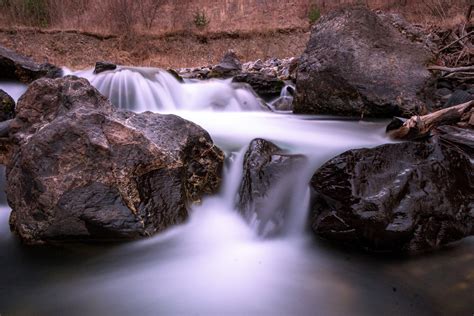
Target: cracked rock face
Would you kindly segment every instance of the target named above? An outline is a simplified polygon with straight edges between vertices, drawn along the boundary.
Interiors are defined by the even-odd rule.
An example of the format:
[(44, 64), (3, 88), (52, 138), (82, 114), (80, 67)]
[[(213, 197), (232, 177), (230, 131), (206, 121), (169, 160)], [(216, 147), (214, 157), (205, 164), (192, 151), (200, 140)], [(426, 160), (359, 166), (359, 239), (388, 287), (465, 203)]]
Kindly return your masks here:
[(410, 142), (385, 145), (371, 149), (361, 149), (348, 151), (330, 160), (315, 173), (311, 181), (311, 185), (317, 195), (312, 209), (311, 224), (314, 232), (323, 238), (376, 251), (388, 251), (414, 253), (432, 250), (446, 244), (474, 234), (474, 170), (470, 160), (474, 157), (453, 144), (445, 136), (435, 137), (429, 142), (422, 143)]
[(154, 234), (176, 224), (184, 222), (188, 217), (188, 204), (199, 201), (204, 194), (212, 193), (218, 190), (224, 154), (213, 143), (208, 133), (197, 125), (174, 115), (164, 115), (147, 112), (140, 114), (116, 111), (106, 99), (84, 79), (69, 76), (61, 79), (41, 79), (34, 82), (18, 102), (16, 119), (11, 124), (10, 138), (14, 145), (10, 160), (7, 164), (7, 197), (12, 210), (10, 222), (12, 230), (18, 234), (24, 242), (33, 244), (37, 243), (71, 241), (101, 241), (134, 239)]

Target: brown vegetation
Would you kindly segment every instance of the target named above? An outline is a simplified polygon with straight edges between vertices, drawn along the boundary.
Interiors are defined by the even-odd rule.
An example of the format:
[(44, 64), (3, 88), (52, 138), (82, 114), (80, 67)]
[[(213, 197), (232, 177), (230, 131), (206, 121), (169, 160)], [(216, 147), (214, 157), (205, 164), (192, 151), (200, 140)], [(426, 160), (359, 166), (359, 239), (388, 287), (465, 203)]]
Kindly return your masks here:
[[(296, 0), (292, 1), (280, 0), (236, 0), (232, 1), (190, 0), (173, 1), (169, 0), (145, 0), (141, 1), (125, 0), (68, 0), (0, 0), (0, 23), (3, 27), (30, 26), (52, 29), (72, 29), (90, 32), (123, 35), (130, 32), (158, 34), (181, 31), (206, 32), (239, 31), (259, 31), (300, 27), (307, 27), (314, 18), (315, 9), (323, 14), (332, 9), (350, 5), (365, 5), (372, 9), (381, 9), (402, 12), (413, 22), (444, 24), (457, 23), (463, 16), (470, 4), (470, 0), (423, 0), (419, 1), (401, 0)], [(195, 17), (199, 13), (206, 21), (204, 30), (197, 25)]]
[[(338, 7), (356, 4), (391, 11), (402, 12), (410, 21), (425, 25), (430, 24), (442, 25), (436, 32), (443, 32), (446, 27), (456, 25), (465, 20), (464, 16), (470, 0), (424, 0), (420, 1), (400, 0), (293, 0), (236, 0), (230, 1), (192, 0), (144, 0), (140, 1), (124, 0), (0, 0), (0, 44), (34, 58), (39, 62), (46, 61), (75, 68), (91, 66), (98, 60), (104, 59), (123, 64), (135, 64), (166, 67), (170, 66), (179, 67), (203, 65), (216, 63), (229, 48), (235, 49), (242, 60), (252, 60), (279, 57), (297, 56), (301, 54), (309, 37), (309, 23), (321, 14)], [(454, 36), (450, 35), (444, 40), (447, 44)], [(449, 51), (460, 46), (456, 43)]]

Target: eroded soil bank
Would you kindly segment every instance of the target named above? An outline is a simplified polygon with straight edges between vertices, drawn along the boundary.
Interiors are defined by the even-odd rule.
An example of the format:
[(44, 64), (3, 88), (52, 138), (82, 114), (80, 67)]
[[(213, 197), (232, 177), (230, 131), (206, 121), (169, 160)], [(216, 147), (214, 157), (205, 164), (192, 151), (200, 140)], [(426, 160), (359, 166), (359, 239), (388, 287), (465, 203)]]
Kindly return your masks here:
[(107, 60), (118, 64), (163, 67), (192, 67), (218, 63), (228, 49), (234, 49), (242, 61), (272, 58), (281, 58), (301, 55), (309, 38), (309, 29), (299, 28), (266, 32), (197, 34), (185, 33), (168, 34), (163, 36), (147, 35), (140, 35), (130, 38), (120, 38), (113, 36), (99, 36), (87, 33), (60, 31), (42, 31), (30, 29), (6, 30), (0, 30), (0, 44), (21, 54), (32, 57), (36, 61), (41, 63), (47, 62), (75, 69), (80, 69), (91, 67), (99, 60)]

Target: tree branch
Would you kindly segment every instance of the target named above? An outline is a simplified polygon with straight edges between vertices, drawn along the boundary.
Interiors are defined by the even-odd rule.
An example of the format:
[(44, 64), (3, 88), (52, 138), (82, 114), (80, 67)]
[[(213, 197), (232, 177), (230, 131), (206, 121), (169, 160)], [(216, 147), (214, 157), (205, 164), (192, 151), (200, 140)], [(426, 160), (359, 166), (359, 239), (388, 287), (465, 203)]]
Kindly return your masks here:
[(440, 53), (453, 45), (465, 38), (474, 33), (474, 31), (472, 31), (468, 33), (461, 37), (457, 39), (451, 43), (442, 48), (437, 52)]
[(455, 68), (440, 66), (433, 65), (426, 68), (429, 70), (437, 70), (446, 72), (450, 73), (461, 72), (470, 72), (474, 71), (474, 66), (457, 67)]

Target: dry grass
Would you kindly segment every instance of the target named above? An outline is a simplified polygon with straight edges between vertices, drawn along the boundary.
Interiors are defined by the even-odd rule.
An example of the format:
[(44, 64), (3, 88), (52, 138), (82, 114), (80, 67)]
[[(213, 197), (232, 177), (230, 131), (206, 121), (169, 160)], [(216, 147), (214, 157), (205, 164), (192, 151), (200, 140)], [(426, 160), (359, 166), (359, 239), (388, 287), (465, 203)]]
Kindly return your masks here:
[[(321, 0), (267, 1), (236, 0), (232, 3), (244, 3), (250, 7), (229, 6), (221, 7), (228, 1), (194, 0), (144, 0), (140, 1), (124, 0), (0, 0), (2, 7), (0, 11), (0, 44), (9, 47), (34, 58), (40, 62), (46, 61), (76, 69), (92, 66), (98, 60), (107, 60), (122, 64), (167, 67), (184, 67), (213, 64), (219, 61), (225, 51), (231, 48), (237, 51), (243, 60), (254, 60), (260, 58), (298, 56), (304, 49), (309, 36), (308, 9), (311, 5), (320, 6), (323, 13), (335, 8), (361, 1), (355, 0), (335, 0), (330, 2)], [(373, 9), (383, 9), (403, 13), (409, 21), (426, 26), (435, 25), (442, 28), (451, 28), (463, 22), (470, 0), (364, 0), (365, 4)], [(210, 25), (203, 28), (193, 26), (193, 18), (196, 8), (202, 8), (210, 17)], [(28, 1), (43, 3), (47, 8), (47, 25), (41, 25), (43, 11), (28, 11), (21, 5)]]
[[(290, 4), (285, 1), (234, 1), (233, 5), (224, 1), (198, 0), (143, 0), (139, 1), (127, 0), (0, 0), (0, 26), (7, 27), (27, 26), (48, 29), (76, 30), (101, 34), (113, 34), (121, 36), (128, 36), (138, 34), (162, 34), (176, 31), (195, 32), (210, 32), (254, 30), (266, 31), (281, 28), (308, 27), (308, 9), (313, 8), (320, 8), (322, 13), (335, 8), (362, 3), (373, 9), (381, 9), (401, 12), (412, 22), (423, 24), (441, 24), (447, 27), (459, 23), (470, 4), (470, 0), (337, 0), (331, 2), (320, 0), (293, 0)], [(195, 12), (202, 12), (210, 21), (210, 25), (203, 28), (194, 25)]]

